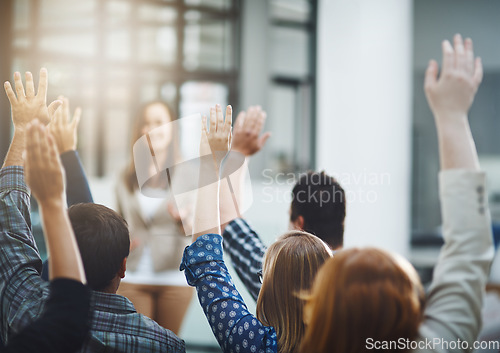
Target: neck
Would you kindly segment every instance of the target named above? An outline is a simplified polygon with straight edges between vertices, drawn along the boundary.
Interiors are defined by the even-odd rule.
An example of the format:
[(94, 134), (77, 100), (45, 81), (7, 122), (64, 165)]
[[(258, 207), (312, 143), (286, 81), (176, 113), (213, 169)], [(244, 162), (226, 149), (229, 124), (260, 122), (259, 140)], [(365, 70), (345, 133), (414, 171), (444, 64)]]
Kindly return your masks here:
[(98, 291), (101, 292), (109, 294), (116, 294), (117, 291), (119, 287), (121, 280), (122, 279), (118, 276), (116, 276), (107, 287), (102, 290)]

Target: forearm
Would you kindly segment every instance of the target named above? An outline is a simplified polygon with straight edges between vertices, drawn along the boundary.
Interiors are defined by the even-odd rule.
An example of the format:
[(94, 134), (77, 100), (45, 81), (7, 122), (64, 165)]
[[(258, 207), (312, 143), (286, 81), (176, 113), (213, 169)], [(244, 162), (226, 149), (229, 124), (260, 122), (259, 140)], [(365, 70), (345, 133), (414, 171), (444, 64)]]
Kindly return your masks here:
[(193, 232), (192, 241), (195, 242), (198, 237), (204, 234), (211, 233), (220, 234), (219, 205), (219, 188), (218, 171), (210, 156), (207, 156), (210, 158), (201, 158), (200, 165), (199, 184), (195, 206), (195, 214), (193, 224)]
[[(220, 211), (221, 229), (223, 232), (228, 223), (236, 218), (241, 218), (241, 209), (243, 205), (244, 185), (244, 181), (245, 175), (244, 171), (247, 167), (248, 161), (243, 157), (238, 159), (236, 154), (230, 153), (224, 164), (223, 169), (220, 187)], [(243, 165), (238, 166), (239, 162)]]
[(67, 278), (76, 280), (85, 283), (85, 274), (79, 253), (79, 249), (75, 239), (69, 218), (65, 206), (65, 201), (62, 197), (60, 200), (45, 202), (40, 202), (40, 210), (45, 238), (50, 256), (49, 271), (50, 275), (50, 279), (61, 278)]
[(424, 324), (444, 338), (450, 340), (459, 338), (470, 343), (477, 337), (481, 321), (481, 310), (485, 286), (488, 276), (489, 267), (493, 254), (491, 227), (487, 200), (484, 196), (485, 190), (485, 173), (462, 170), (450, 170), (439, 174), (440, 187), (441, 209), (443, 220), (443, 236), (446, 243), (441, 250), (438, 262), (434, 270), (433, 280), (428, 293), (424, 315)]
[(436, 116), (436, 125), (438, 137), (439, 149), (441, 165), (441, 170), (456, 169), (464, 169), (474, 171), (479, 170), (479, 163), (476, 149), (466, 114), (454, 117), (450, 116)]
[(10, 146), (8, 151), (4, 162), (3, 167), (12, 166), (24, 166), (23, 154), (25, 147), (25, 134), (24, 130), (16, 129)]
[(221, 245), (223, 239), (218, 235), (205, 235), (190, 246), (185, 249), (180, 270), (184, 270), (188, 284), (196, 287), (200, 303), (216, 338), (224, 352), (234, 351), (235, 347), (243, 343), (249, 347), (256, 346), (251, 351), (274, 352), (278, 351), (276, 345), (277, 341), (275, 329), (264, 325), (249, 312), (241, 296), (237, 290), (227, 268), (224, 263)]
[(264, 254), (267, 249), (258, 235), (244, 219), (236, 219), (228, 223), (223, 233), (224, 243), (224, 251), (225, 255), (229, 254), (236, 272), (254, 300), (257, 300), (261, 287), (261, 283), (259, 278), (258, 271), (262, 270), (263, 258)]
[(90, 189), (83, 167), (78, 156), (78, 151), (72, 150), (61, 153), (61, 161), (66, 173), (66, 180), (67, 202), (68, 206), (70, 206), (79, 203), (92, 203), (93, 201), (92, 195)]

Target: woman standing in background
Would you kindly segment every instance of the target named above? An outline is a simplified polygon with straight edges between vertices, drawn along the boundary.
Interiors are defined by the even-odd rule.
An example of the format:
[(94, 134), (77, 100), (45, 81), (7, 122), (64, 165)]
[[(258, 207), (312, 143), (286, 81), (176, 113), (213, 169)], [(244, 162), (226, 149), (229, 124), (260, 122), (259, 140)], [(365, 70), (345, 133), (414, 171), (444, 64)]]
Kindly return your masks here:
[[(193, 294), (193, 289), (187, 285), (184, 274), (178, 270), (183, 250), (190, 242), (190, 238), (185, 237), (181, 222), (172, 200), (173, 194), (168, 190), (164, 198), (151, 198), (143, 195), (138, 184), (133, 155), (131, 152), (129, 165), (120, 175), (116, 188), (117, 210), (129, 224), (132, 249), (127, 261), (127, 271), (117, 293), (130, 299), (139, 312), (153, 319), (166, 328), (178, 334)], [(132, 146), (142, 136), (148, 133), (153, 145), (157, 161), (169, 161), (169, 165), (173, 165), (180, 160), (179, 142), (173, 124), (168, 124), (173, 120), (167, 105), (159, 100), (145, 104), (136, 118), (132, 133)], [(154, 191), (155, 186), (151, 186), (149, 192)], [(162, 189), (160, 193), (164, 194), (166, 190)], [(172, 179), (177, 177), (171, 174)]]

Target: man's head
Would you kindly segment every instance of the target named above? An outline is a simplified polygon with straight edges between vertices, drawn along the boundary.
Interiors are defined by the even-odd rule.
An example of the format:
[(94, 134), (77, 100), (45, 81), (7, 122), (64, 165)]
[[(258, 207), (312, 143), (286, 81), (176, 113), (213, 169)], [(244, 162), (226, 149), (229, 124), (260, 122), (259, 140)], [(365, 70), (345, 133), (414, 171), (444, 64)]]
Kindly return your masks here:
[(346, 213), (346, 204), (345, 193), (343, 189), (335, 179), (324, 173), (309, 172), (309, 173), (302, 175), (292, 190), (292, 199), (290, 217), (291, 228), (301, 229), (317, 236), (327, 243), (333, 250), (343, 246), (344, 221)]
[(87, 278), (88, 284), (93, 290), (113, 293), (117, 290), (120, 279), (124, 277), (126, 266), (126, 259), (129, 254), (130, 246), (129, 230), (126, 221), (114, 211), (102, 205), (90, 203), (77, 204), (70, 207), (68, 213), (80, 251)]

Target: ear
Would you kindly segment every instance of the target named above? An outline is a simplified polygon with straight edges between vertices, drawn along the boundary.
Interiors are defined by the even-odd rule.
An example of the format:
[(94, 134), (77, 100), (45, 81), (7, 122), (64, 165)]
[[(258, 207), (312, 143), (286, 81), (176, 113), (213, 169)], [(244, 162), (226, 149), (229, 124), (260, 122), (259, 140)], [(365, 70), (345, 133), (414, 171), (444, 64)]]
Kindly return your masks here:
[(126, 267), (127, 258), (124, 258), (121, 265), (119, 270), (118, 273), (118, 274), (120, 278), (124, 278), (125, 277)]
[(292, 222), (294, 226), (296, 228), (294, 229), (303, 230), (304, 224), (305, 224), (304, 219), (302, 215), (298, 215), (294, 222), (293, 220)]

